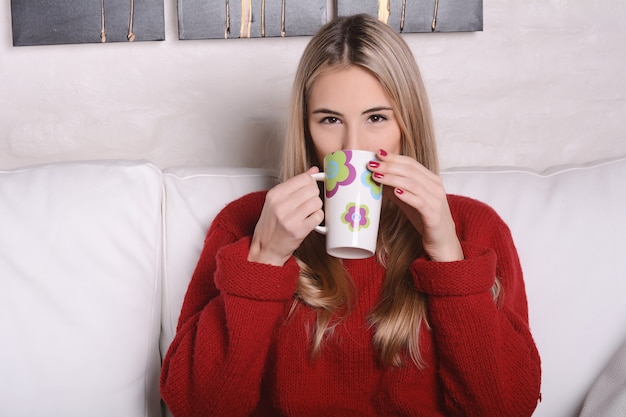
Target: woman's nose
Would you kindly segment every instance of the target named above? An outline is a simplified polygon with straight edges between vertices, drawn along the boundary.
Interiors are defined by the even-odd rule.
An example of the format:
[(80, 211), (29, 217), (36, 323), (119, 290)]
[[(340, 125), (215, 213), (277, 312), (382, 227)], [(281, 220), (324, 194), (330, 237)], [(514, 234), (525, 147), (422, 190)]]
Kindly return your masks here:
[(343, 149), (360, 149), (360, 136), (357, 128), (353, 126), (346, 126), (345, 133), (343, 143)]

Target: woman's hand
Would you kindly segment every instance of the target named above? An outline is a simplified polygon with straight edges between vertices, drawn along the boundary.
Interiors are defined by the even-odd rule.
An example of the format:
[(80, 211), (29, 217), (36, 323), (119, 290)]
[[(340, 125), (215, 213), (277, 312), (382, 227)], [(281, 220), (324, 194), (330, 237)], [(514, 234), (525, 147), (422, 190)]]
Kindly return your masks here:
[(422, 237), (423, 248), (431, 260), (438, 261), (454, 261), (463, 259), (463, 254), (454, 223), (447, 200), (446, 193), (440, 178), (411, 157), (400, 155), (387, 154), (383, 149), (378, 152), (379, 161), (370, 162), (369, 168), (374, 174), (374, 180), (385, 186), (384, 196), (395, 201)]
[(263, 263), (278, 266), (283, 266), (313, 229), (322, 222), (324, 217), (322, 201), (317, 183), (310, 175), (319, 172), (318, 167), (312, 167), (306, 172), (296, 176), (274, 187), (267, 193), (265, 203), (258, 221), (252, 238), (248, 256), (248, 261)]

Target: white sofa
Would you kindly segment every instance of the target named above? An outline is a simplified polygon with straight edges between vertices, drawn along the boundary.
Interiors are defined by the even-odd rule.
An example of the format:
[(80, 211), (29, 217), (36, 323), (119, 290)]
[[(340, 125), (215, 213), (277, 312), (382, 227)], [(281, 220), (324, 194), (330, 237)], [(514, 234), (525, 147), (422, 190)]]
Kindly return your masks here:
[[(157, 393), (160, 358), (173, 338), (181, 302), (211, 219), (227, 202), (247, 192), (270, 187), (274, 180), (268, 170), (185, 167), (161, 170), (146, 161), (76, 161), (0, 172), (0, 416), (98, 416), (149, 417), (165, 415)], [(511, 226), (525, 272), (531, 325), (543, 362), (542, 400), (534, 416), (551, 417), (577, 416), (589, 389), (626, 337), (626, 158), (580, 166), (556, 168), (540, 174), (520, 169), (453, 169), (443, 174), (448, 192), (472, 196), (491, 204)]]

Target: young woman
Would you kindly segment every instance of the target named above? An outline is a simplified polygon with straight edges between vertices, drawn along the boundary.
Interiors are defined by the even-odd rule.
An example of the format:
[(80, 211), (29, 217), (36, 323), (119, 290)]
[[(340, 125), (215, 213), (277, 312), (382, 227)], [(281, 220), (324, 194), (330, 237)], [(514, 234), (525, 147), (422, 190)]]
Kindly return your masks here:
[[(333, 19), (313, 37), (302, 56), (295, 79), (283, 160), (282, 182), (268, 192), (252, 193), (230, 204), (214, 220), (185, 298), (176, 336), (163, 363), (160, 393), (175, 416), (531, 416), (540, 395), (540, 360), (528, 326), (527, 304), (521, 269), (509, 229), (492, 209), (477, 201), (446, 194), (438, 173), (435, 142), (427, 97), (416, 62), (402, 38), (386, 25), (365, 15)], [(312, 230), (324, 219), (318, 185), (310, 176), (317, 171), (325, 154), (342, 149), (362, 149), (377, 152), (378, 159), (368, 165), (376, 181), (384, 186), (384, 202), (376, 256), (362, 260), (343, 260), (326, 255), (323, 236)]]

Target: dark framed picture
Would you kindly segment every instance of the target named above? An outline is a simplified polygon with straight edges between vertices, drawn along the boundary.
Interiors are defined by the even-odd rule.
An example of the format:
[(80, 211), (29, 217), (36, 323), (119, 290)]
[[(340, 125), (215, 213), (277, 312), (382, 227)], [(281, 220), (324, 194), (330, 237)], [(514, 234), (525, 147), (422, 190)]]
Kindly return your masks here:
[(13, 46), (91, 43), (122, 42), (165, 40), (163, 0), (11, 0)]
[(483, 13), (482, 0), (337, 0), (337, 14), (341, 16), (361, 13), (365, 13), (376, 16), (401, 33), (418, 32), (467, 32), (483, 30)]
[(179, 36), (180, 40), (199, 39), (215, 39), (299, 36), (313, 35), (327, 20), (327, 0), (178, 0), (178, 12)]

